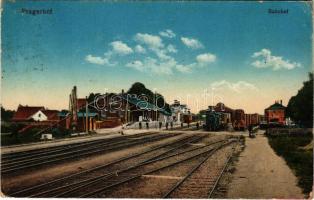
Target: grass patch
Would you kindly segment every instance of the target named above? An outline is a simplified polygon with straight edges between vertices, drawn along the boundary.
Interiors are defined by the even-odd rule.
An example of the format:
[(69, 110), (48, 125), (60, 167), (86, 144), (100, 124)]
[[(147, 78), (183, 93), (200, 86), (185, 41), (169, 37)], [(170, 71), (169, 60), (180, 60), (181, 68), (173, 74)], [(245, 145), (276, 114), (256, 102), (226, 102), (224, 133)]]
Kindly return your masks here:
[[(16, 132), (18, 131), (14, 130), (9, 134), (1, 134), (1, 146), (17, 145), (21, 144), (25, 144), (35, 142), (39, 142), (41, 137), (41, 134), (37, 134), (38, 132), (42, 130), (42, 128), (33, 128), (31, 129), (26, 131), (22, 133), (18, 133)], [(66, 138), (70, 137), (70, 131), (62, 129), (57, 128), (53, 128), (48, 132), (52, 134), (54, 139)], [(17, 130), (21, 128), (22, 127), (18, 127)]]
[(35, 134), (39, 131), (41, 131), (38, 129), (32, 129), (26, 133), (20, 134), (16, 134), (18, 133), (12, 134), (12, 133), (8, 135), (1, 135), (1, 144), (2, 146), (13, 145), (28, 143), (35, 142), (40, 140), (40, 135), (35, 136)]
[(268, 136), (268, 140), (270, 145), (278, 155), (283, 157), (287, 163), (290, 168), (294, 171), (298, 179), (298, 184), (302, 189), (304, 194), (308, 194), (312, 191), (313, 175), (313, 153), (312, 149), (307, 149), (301, 148), (307, 145), (311, 142), (313, 138), (313, 134), (307, 134), (305, 135), (284, 135)]

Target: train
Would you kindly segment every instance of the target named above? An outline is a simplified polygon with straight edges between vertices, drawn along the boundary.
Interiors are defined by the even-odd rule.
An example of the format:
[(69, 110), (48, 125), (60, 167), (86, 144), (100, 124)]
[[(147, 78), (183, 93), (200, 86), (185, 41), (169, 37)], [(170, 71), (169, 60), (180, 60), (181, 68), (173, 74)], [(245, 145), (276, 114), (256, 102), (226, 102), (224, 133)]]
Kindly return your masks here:
[(232, 131), (230, 130), (241, 131), (245, 131), (251, 126), (255, 127), (260, 125), (261, 124), (265, 121), (264, 116), (257, 114), (259, 113), (250, 114), (246, 114), (243, 109), (232, 109), (225, 106), (221, 103), (220, 103), (215, 106), (209, 106), (207, 110), (202, 110), (201, 113), (203, 119), (204, 125), (204, 129), (207, 130), (219, 131), (220, 130), (227, 130)]
[(205, 116), (204, 129), (208, 131), (215, 131), (226, 130), (229, 122), (231, 121), (231, 115), (230, 113), (218, 112), (211, 110), (207, 110), (205, 114)]
[(205, 120), (204, 126), (205, 130), (210, 131), (216, 131), (221, 128), (221, 126), (220, 113), (213, 111), (207, 111), (205, 115), (206, 115)]
[(233, 110), (235, 111), (231, 113), (225, 112), (221, 112), (208, 109), (205, 113), (204, 125), (204, 129), (208, 131), (219, 131), (226, 130), (232, 128), (236, 131), (245, 131), (250, 125), (257, 126), (258, 126), (260, 122), (258, 116), (258, 114), (245, 114), (243, 109), (239, 109)]

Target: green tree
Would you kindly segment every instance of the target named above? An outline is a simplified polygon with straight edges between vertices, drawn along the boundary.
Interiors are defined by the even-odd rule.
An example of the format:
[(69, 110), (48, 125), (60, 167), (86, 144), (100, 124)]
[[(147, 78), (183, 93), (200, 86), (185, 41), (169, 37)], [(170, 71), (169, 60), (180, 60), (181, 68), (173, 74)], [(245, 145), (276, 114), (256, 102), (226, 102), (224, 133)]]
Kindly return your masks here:
[(144, 95), (148, 98), (148, 102), (153, 103), (154, 103), (154, 96), (155, 94), (150, 90), (145, 87), (145, 85), (139, 82), (135, 82), (127, 92), (128, 94), (137, 95), (138, 97)]
[(313, 73), (309, 73), (309, 79), (310, 80), (303, 82), (303, 87), (298, 91), (297, 95), (291, 97), (288, 103), (286, 111), (287, 116), (299, 124), (305, 127), (313, 127)]
[(10, 121), (12, 118), (15, 112), (16, 111), (9, 110), (5, 110), (1, 105), (1, 121)]
[[(162, 108), (169, 112), (171, 112), (170, 105), (167, 103), (166, 102), (162, 94), (152, 92), (152, 91), (146, 88), (144, 84), (139, 82), (135, 82), (127, 92), (129, 94), (134, 94), (138, 96), (138, 97), (144, 95), (148, 98), (148, 102), (155, 105), (156, 103), (159, 108)], [(157, 99), (157, 103), (155, 102)]]
[(93, 103), (96, 97), (100, 95), (100, 93), (90, 93), (87, 99), (88, 103)]
[(166, 110), (167, 112), (171, 113), (170, 105), (166, 102), (163, 96), (163, 95), (157, 93), (156, 95), (157, 103), (158, 108), (162, 108)]

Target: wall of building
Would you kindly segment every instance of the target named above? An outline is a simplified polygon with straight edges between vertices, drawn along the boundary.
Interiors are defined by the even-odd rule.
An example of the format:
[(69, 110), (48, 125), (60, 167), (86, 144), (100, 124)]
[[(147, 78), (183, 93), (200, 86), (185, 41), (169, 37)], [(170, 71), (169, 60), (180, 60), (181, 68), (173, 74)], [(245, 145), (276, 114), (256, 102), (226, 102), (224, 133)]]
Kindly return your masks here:
[(43, 121), (47, 120), (47, 117), (43, 112), (39, 111), (37, 112), (33, 115), (32, 116), (31, 118), (35, 121)]
[(283, 110), (267, 110), (265, 113), (266, 119), (268, 123), (271, 122), (279, 122), (280, 124), (284, 124), (285, 122), (285, 111)]

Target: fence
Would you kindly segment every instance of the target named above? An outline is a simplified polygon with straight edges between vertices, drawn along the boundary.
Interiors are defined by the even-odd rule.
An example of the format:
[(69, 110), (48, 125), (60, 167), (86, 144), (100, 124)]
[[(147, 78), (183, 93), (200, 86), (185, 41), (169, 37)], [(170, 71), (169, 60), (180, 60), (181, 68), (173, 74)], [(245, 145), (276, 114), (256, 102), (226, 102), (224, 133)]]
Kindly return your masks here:
[(304, 135), (313, 134), (313, 129), (311, 128), (290, 128), (286, 127), (288, 128), (268, 128), (265, 133), (265, 134), (270, 136), (289, 135), (297, 136), (300, 135)]

